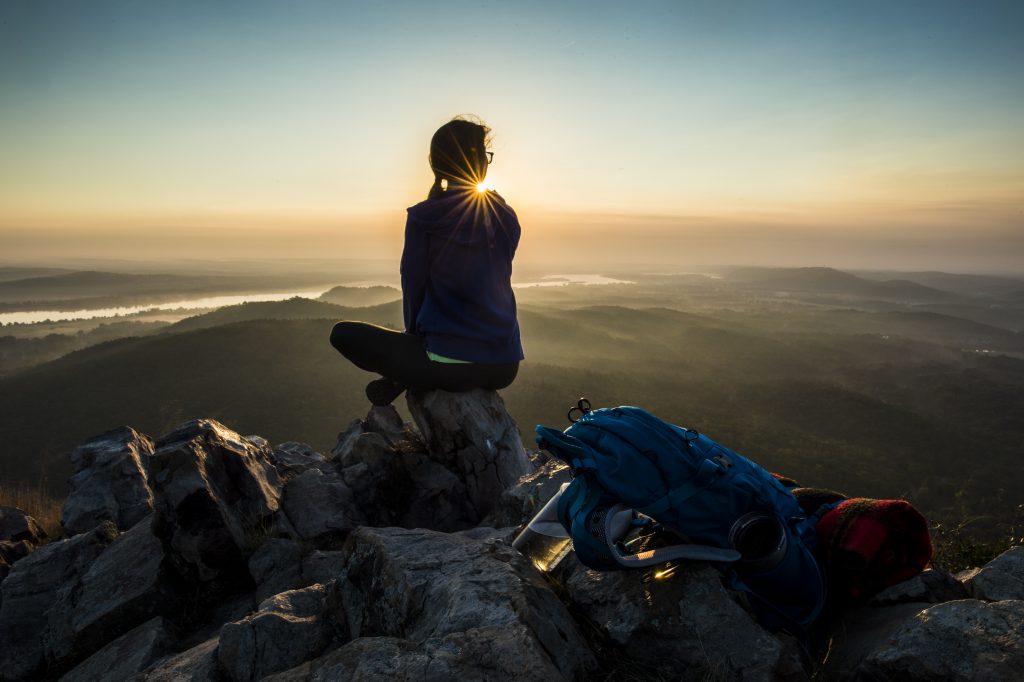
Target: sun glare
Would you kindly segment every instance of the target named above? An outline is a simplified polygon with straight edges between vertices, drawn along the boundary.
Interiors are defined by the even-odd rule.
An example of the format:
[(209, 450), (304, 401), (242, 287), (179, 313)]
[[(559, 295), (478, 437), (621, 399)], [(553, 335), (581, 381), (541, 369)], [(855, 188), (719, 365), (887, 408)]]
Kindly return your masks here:
[(492, 188), (489, 183), (485, 181), (477, 184), (476, 187), (476, 191), (479, 193), (484, 193)]

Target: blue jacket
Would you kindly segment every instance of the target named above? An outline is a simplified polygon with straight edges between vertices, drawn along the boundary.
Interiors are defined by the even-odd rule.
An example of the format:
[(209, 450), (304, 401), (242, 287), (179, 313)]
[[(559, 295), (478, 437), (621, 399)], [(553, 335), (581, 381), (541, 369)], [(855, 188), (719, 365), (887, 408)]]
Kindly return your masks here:
[(424, 337), (426, 350), (451, 358), (486, 364), (512, 363), (524, 359), (511, 282), (512, 261), (520, 238), (520, 225), (514, 212), (497, 193), (450, 190), (440, 197), (429, 199), (409, 208), (401, 266), (401, 278), (406, 331)]

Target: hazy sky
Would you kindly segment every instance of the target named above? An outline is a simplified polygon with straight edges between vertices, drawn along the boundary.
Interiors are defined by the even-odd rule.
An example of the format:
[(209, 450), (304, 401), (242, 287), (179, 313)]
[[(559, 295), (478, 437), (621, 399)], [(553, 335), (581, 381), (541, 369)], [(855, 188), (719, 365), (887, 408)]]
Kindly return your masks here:
[(4, 0), (0, 5), (0, 260), (65, 256), (395, 256), (400, 248), (405, 208), (423, 198), (432, 178), (425, 159), (432, 130), (456, 113), (475, 112), (494, 128), (492, 182), (519, 212), (524, 225), (523, 258), (679, 263), (765, 263), (1024, 271), (1024, 2), (904, 1), (449, 2)]

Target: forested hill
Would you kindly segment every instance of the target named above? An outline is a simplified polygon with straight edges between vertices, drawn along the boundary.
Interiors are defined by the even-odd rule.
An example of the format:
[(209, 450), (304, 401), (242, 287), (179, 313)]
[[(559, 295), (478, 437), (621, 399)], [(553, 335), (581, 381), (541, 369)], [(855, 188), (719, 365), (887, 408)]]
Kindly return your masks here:
[[(502, 392), (528, 443), (537, 422), (564, 428), (566, 407), (584, 394), (596, 405), (637, 404), (669, 420), (699, 429), (744, 454), (807, 485), (834, 487), (853, 495), (876, 497), (907, 496), (930, 513), (997, 515), (1024, 500), (1018, 460), (1024, 437), (1024, 360), (971, 353), (901, 337), (780, 330), (763, 326), (757, 317), (687, 313), (663, 308), (637, 309), (609, 306), (557, 311), (525, 307), (520, 316), (527, 356), (516, 383)], [(326, 342), (332, 323), (344, 314), (332, 308), (329, 316), (316, 319), (254, 319), (103, 343), (0, 381), (0, 474), (7, 480), (40, 481), (61, 493), (68, 472), (66, 453), (85, 438), (123, 423), (157, 434), (193, 417), (213, 417), (244, 433), (257, 432), (274, 441), (301, 440), (324, 450), (332, 445), (338, 431), (369, 408), (361, 389), (372, 376), (347, 364)], [(401, 311), (388, 305), (359, 311), (360, 316), (385, 324), (397, 322)]]

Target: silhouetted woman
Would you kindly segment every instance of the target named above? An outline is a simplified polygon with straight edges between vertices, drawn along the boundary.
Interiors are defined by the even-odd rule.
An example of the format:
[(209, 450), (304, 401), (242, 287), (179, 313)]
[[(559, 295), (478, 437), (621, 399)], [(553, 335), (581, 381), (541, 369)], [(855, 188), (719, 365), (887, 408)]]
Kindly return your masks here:
[(342, 321), (333, 326), (330, 343), (356, 366), (383, 376), (366, 386), (366, 395), (374, 405), (389, 405), (405, 388), (435, 388), (458, 392), (475, 388), (502, 389), (513, 382), (523, 355), (516, 313), (516, 304), (510, 281), (512, 262), (521, 235), (517, 216), (496, 192), (478, 190), (493, 155), (486, 150), (490, 130), (484, 125), (457, 117), (439, 128), (431, 139), (429, 161), (435, 178), (426, 200), (408, 209), (401, 269), (405, 333), (362, 322)]

